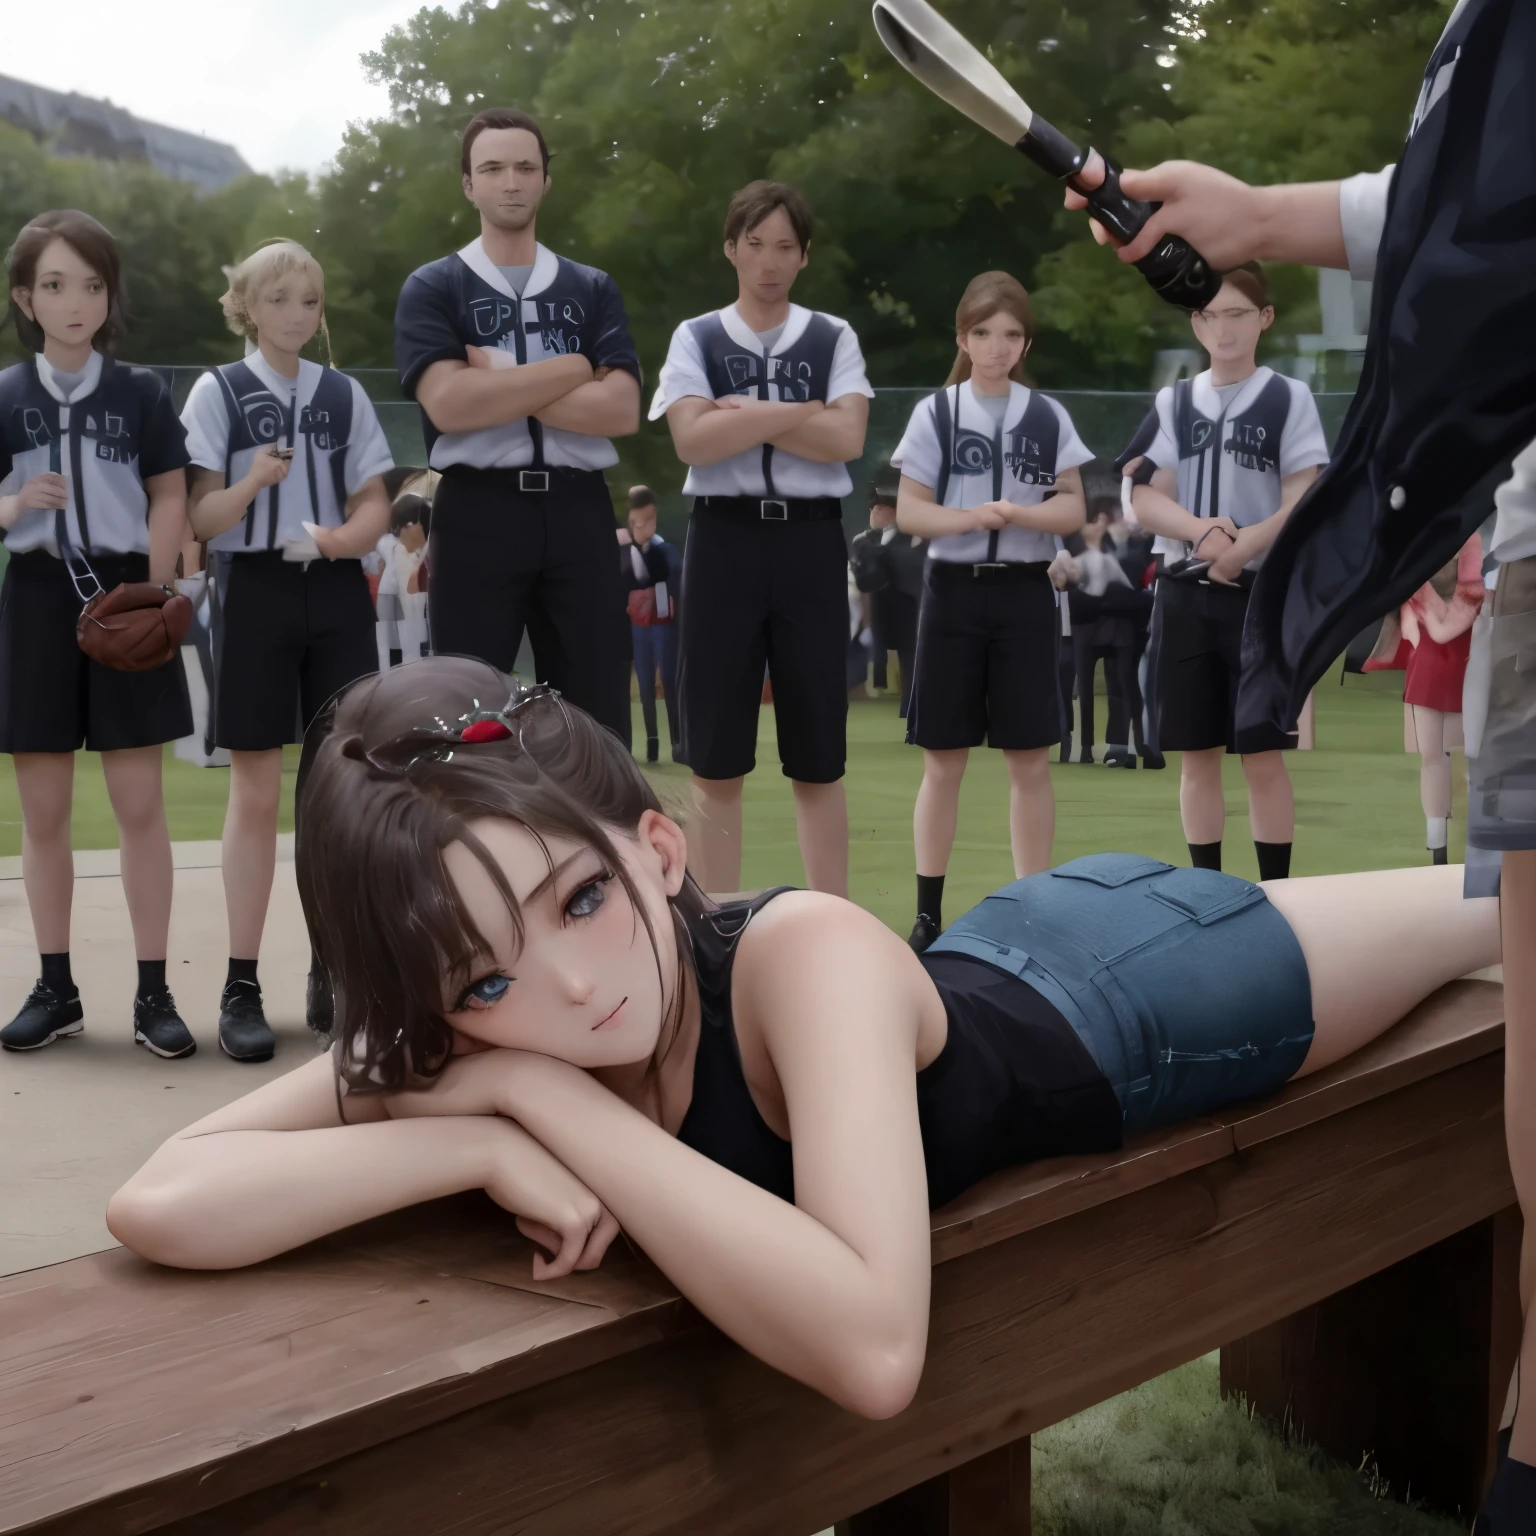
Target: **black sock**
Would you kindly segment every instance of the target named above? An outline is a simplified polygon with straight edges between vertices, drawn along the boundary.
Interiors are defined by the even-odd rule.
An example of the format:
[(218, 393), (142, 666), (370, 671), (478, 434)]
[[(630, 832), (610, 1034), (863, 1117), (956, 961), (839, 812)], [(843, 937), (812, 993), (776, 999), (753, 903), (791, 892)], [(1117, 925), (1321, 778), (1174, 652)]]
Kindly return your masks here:
[(41, 967), (41, 982), (62, 998), (72, 997), (77, 991), (71, 972), (69, 951), (40, 955)]
[(403, 664), (403, 650), (398, 648), (391, 648), (389, 652), (389, 666), (391, 669), (399, 666)]
[(235, 982), (247, 982), (253, 985), (258, 985), (257, 967), (258, 963), (256, 959), (241, 959), (229, 957), (225, 988)]
[(1260, 881), (1289, 878), (1293, 843), (1267, 843), (1255, 840)]
[(938, 926), (942, 926), (941, 914), (942, 900), (945, 876), (925, 876), (917, 875), (917, 906), (918, 914), (927, 916)]
[(137, 961), (138, 967), (138, 981), (137, 996), (142, 999), (148, 997), (152, 992), (163, 990), (166, 985), (166, 963), (165, 959), (155, 960), (141, 960)]
[(1222, 841), (1216, 841), (1202, 844), (1188, 843), (1193, 868), (1208, 869), (1220, 872)]

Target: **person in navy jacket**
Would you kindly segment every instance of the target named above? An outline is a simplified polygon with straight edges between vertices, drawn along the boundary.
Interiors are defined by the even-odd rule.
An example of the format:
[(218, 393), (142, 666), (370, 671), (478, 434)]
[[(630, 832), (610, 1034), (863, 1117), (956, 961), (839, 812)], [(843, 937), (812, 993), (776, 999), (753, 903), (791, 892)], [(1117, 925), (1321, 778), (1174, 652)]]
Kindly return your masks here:
[(416, 270), (402, 288), (396, 312), (396, 359), (402, 387), (422, 408), (430, 466), (441, 473), (429, 549), (429, 627), (436, 652), (472, 655), (510, 671), (527, 628), (539, 677), (629, 742), (629, 629), (614, 551), (614, 507), (602, 472), (618, 460), (610, 438), (638, 430), (640, 367), (618, 288), (608, 274), (557, 255), (536, 241), (537, 212), (550, 187), (548, 145), (536, 121), (520, 110), (490, 109), (478, 113), (464, 131), (461, 154), (462, 190), (480, 213), (481, 233), (462, 250)]

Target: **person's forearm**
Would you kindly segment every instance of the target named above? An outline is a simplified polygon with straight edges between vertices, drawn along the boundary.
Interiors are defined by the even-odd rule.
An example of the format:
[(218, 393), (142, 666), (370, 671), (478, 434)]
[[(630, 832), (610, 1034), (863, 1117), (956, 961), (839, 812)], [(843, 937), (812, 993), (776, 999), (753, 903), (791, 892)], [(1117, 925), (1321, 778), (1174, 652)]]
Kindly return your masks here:
[(795, 403), (750, 401), (745, 407), (712, 407), (685, 421), (670, 422), (676, 452), (684, 464), (699, 466), (714, 464), (761, 446), (792, 427), (826, 410), (820, 402)]
[(1210, 526), (1190, 513), (1165, 493), (1150, 485), (1135, 486), (1132, 493), (1132, 502), (1138, 522), (1143, 529), (1154, 534), (1194, 543)]
[[(752, 1354), (856, 1412), (875, 1417), (898, 1411), (917, 1384), (925, 1340), (929, 1271), (926, 1253), (911, 1274), (891, 1260), (861, 1254), (811, 1215), (741, 1179), (678, 1141), (580, 1070), (541, 1056), (506, 1074), (505, 1109), (594, 1193), (633, 1239), (701, 1312)], [(913, 1291), (920, 1290), (923, 1327), (914, 1326)]]
[(774, 446), (817, 463), (846, 463), (858, 459), (863, 451), (868, 416), (830, 407), (770, 439)]
[(107, 1224), (115, 1237), (144, 1258), (168, 1266), (198, 1269), (231, 1268), (256, 1263), (350, 1225), (420, 1202), (484, 1186), (487, 1163), (504, 1128), (494, 1117), (448, 1117), (384, 1122), (300, 1131), (227, 1131), (172, 1139), (109, 1202)]
[(1286, 261), (1319, 267), (1348, 268), (1340, 206), (1340, 183), (1334, 182), (1287, 184), (1255, 188), (1257, 216), (1253, 230), (1255, 260)]
[(148, 513), (149, 553), (149, 581), (168, 586), (175, 578), (177, 562), (187, 529), (186, 497), (183, 490), (175, 488), (152, 492)]
[(576, 353), (510, 368), (463, 368), (447, 371), (418, 387), (417, 399), (435, 426), (442, 432), (460, 433), (503, 425), (540, 414), (556, 401), (592, 380), (588, 360)]
[(14, 526), (24, 510), (19, 494), (0, 497), (0, 529), (7, 530)]
[(1086, 521), (1086, 503), (1081, 493), (1063, 491), (1040, 503), (1026, 507), (1015, 507), (1010, 518), (1016, 526), (1065, 537), (1081, 529)]
[(349, 503), (344, 523), (340, 528), (327, 530), (327, 546), (321, 551), (329, 558), (359, 558), (376, 548), (381, 538), (389, 529), (392, 508), (381, 478), (375, 478), (366, 483)]
[(634, 376), (623, 370), (615, 370), (601, 379), (581, 384), (537, 413), (538, 420), (544, 425), (556, 429), (609, 438), (631, 435), (640, 429), (640, 389)]
[(238, 524), (262, 489), (247, 479), (242, 479), (230, 487), (206, 490), (200, 495), (194, 494), (189, 504), (189, 523), (193, 536), (204, 543)]

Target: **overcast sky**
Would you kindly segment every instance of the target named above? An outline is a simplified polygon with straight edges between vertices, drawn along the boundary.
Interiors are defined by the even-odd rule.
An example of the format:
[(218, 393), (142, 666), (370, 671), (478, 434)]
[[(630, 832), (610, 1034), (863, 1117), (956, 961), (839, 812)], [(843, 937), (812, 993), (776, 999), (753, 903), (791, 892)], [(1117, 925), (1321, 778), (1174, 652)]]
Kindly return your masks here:
[(284, 166), (316, 172), (335, 154), (347, 121), (381, 115), (387, 110), (387, 92), (367, 81), (358, 56), (378, 44), (388, 29), (421, 9), (422, 0), (136, 0), (64, 0), (63, 4), (25, 6), (26, 23), (7, 26), (0, 72), (41, 85), (108, 99), (140, 116), (235, 145), (254, 169), (270, 173)]

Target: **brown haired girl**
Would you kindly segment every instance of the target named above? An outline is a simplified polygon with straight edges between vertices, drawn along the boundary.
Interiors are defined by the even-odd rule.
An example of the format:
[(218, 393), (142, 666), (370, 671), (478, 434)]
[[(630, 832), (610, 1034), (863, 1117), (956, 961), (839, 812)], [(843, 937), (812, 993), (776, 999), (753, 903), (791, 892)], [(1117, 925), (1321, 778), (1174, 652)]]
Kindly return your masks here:
[(116, 363), (110, 352), (121, 331), (120, 257), (111, 234), (85, 213), (63, 210), (41, 214), (20, 231), (7, 257), (11, 323), (33, 359), (0, 372), (0, 525), (10, 557), (0, 598), (0, 750), (13, 755), (23, 815), (23, 876), (41, 959), (41, 977), (16, 1017), (0, 1032), (0, 1046), (30, 1050), (82, 1031), (83, 1008), (68, 959), (73, 882), (71, 819), (74, 755), (81, 746), (98, 752), (120, 834), (122, 879), (132, 921), (139, 974), (132, 1019), (136, 1040), (161, 1057), (189, 1056), (196, 1047), (165, 984), (165, 965), (173, 878), (161, 780), (163, 744), (192, 732), (192, 716), (180, 657), (150, 672), (113, 671), (83, 655), (74, 629), (85, 600), (122, 582), (171, 583), (186, 523), (185, 437), (164, 384), (153, 372)]
[(971, 748), (986, 743), (1004, 752), (1010, 783), (1009, 836), (1016, 876), (1048, 868), (1054, 832), (1054, 799), (1048, 771), (1048, 748), (1062, 738), (1057, 677), (1060, 618), (1048, 570), (1064, 536), (1083, 526), (1085, 507), (1078, 467), (1092, 457), (1061, 404), (1023, 385), (1023, 362), (1034, 335), (1028, 296), (1016, 279), (1003, 272), (986, 272), (971, 280), (956, 312), (957, 357), (943, 390), (919, 402), (891, 462), (901, 470), (897, 522), (902, 531), (930, 539), (906, 740), (924, 748), (924, 774), (914, 812), (918, 915), (909, 941), (919, 953), (939, 935), (944, 877), (956, 830), (960, 787)]
[[(715, 907), (687, 875), (685, 840), (620, 742), (548, 690), (519, 691), (479, 662), (437, 657), (356, 684), (313, 760), (300, 829), (299, 876), (306, 914), (335, 987), (338, 1038), (329, 1059), (317, 1059), (170, 1139), (111, 1201), (107, 1222), (126, 1245), (156, 1262), (203, 1269), (250, 1264), (366, 1218), (459, 1190), (484, 1188), (551, 1257), (534, 1260), (540, 1278), (595, 1267), (621, 1226), (701, 1311), (746, 1349), (861, 1415), (898, 1413), (916, 1391), (925, 1352), (930, 1270), (928, 1211), (995, 1169), (1044, 1155), (1117, 1146), (1122, 1135), (1274, 1089), (1363, 1045), (1445, 980), (1498, 959), (1497, 903), (1461, 900), (1458, 872), (1437, 868), (1292, 881), (1273, 888), (1129, 855), (1097, 855), (1015, 883), (980, 904), (920, 958), (859, 907), (821, 892), (779, 891)], [(1137, 998), (1139, 1031), (1118, 1023), (1110, 994)], [(1091, 953), (1110, 931), (1124, 940), (1107, 969)]]

